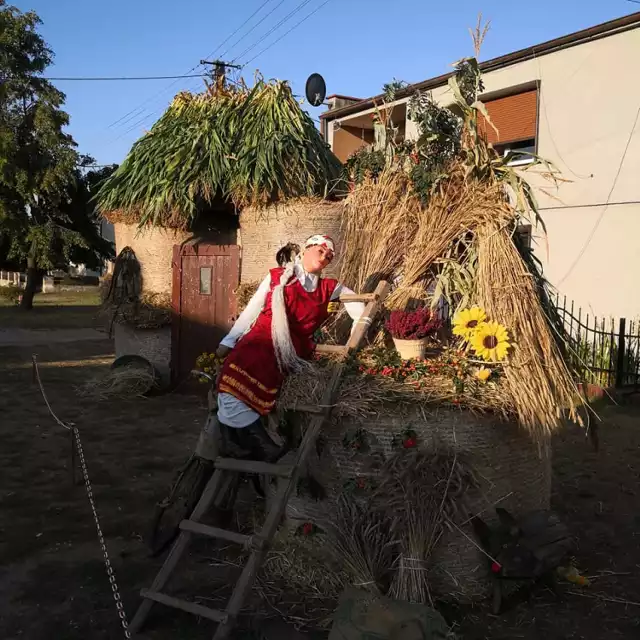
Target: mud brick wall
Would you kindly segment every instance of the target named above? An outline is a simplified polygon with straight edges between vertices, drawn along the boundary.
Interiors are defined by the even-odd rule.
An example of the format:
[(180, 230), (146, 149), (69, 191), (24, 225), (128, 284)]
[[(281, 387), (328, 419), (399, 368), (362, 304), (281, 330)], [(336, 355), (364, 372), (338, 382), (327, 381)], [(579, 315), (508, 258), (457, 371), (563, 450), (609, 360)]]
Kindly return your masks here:
[[(330, 235), (336, 243), (339, 257), (341, 236), (340, 230), (343, 208), (343, 203), (310, 200), (277, 205), (264, 210), (248, 208), (241, 212), (239, 240), (242, 246), (241, 283), (248, 283), (262, 280), (270, 268), (277, 266), (275, 259), (276, 251), (288, 242), (295, 242), (301, 245), (310, 236), (318, 233)], [(339, 258), (327, 270), (327, 275), (336, 277), (339, 267)]]
[(190, 232), (150, 227), (140, 231), (136, 225), (128, 225), (121, 223), (115, 224), (116, 254), (120, 253), (122, 249), (128, 246), (134, 250), (141, 267), (143, 292), (164, 293), (171, 294), (172, 286), (172, 261), (173, 245), (181, 243), (190, 237)]

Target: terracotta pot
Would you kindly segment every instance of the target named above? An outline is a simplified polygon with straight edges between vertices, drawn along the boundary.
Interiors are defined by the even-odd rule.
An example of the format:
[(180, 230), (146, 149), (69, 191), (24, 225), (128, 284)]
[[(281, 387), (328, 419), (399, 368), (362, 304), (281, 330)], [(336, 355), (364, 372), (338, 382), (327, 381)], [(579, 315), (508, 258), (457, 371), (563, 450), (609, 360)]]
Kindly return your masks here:
[(428, 348), (429, 342), (429, 338), (408, 340), (393, 338), (394, 345), (401, 358), (404, 360), (415, 359), (423, 359), (431, 349)]

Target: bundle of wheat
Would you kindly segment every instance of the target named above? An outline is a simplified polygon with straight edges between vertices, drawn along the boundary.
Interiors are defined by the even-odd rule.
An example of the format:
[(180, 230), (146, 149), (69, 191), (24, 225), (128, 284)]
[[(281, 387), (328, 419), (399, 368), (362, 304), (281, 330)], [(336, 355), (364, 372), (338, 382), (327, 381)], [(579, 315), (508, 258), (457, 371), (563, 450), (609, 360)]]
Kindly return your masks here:
[(390, 168), (384, 170), (376, 180), (368, 176), (351, 192), (346, 201), (342, 232), (343, 236), (342, 249), (341, 279), (356, 291), (372, 291), (380, 280), (396, 275), (405, 259), (404, 251), (409, 247), (417, 229), (421, 207), (419, 199), (410, 191), (408, 176)]
[(352, 582), (378, 594), (388, 594), (397, 599), (422, 603), (433, 602), (430, 584), (431, 557), (442, 536), (446, 524), (452, 522), (462, 523), (468, 514), (467, 493), (479, 484), (470, 464), (464, 455), (434, 442), (430, 449), (404, 451), (389, 458), (377, 475), (379, 485), (366, 502), (359, 502), (345, 493), (339, 498), (337, 515), (330, 529), (333, 553), (338, 559)]
[(557, 428), (564, 410), (572, 420), (581, 423), (576, 400), (579, 396), (577, 385), (564, 359), (536, 289), (536, 283), (506, 229), (490, 224), (478, 229), (478, 267), (477, 276), (478, 298), (484, 308), (491, 316), (510, 328), (517, 345), (504, 367), (506, 387), (516, 409), (520, 423), (540, 438)]

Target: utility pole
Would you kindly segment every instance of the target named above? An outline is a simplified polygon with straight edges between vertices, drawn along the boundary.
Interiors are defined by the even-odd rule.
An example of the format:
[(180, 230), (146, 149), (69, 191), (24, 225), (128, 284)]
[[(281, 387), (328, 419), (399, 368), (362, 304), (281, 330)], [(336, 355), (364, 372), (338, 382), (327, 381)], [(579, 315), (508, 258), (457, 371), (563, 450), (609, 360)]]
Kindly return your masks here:
[(219, 60), (209, 61), (205, 60), (201, 60), (200, 65), (209, 65), (213, 67), (211, 78), (217, 88), (220, 89), (224, 88), (226, 83), (226, 69), (241, 69), (241, 65), (236, 65)]

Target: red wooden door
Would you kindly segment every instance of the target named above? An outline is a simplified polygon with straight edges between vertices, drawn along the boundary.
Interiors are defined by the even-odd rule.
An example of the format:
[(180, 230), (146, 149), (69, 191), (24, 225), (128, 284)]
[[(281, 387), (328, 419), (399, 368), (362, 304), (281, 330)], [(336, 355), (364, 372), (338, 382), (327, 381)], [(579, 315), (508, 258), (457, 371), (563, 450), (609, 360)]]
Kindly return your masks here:
[(236, 312), (236, 298), (234, 292), (239, 283), (240, 254), (238, 245), (189, 245), (174, 247), (173, 260), (172, 372), (175, 380), (183, 378), (194, 368), (196, 359), (202, 352), (213, 352), (232, 325)]

